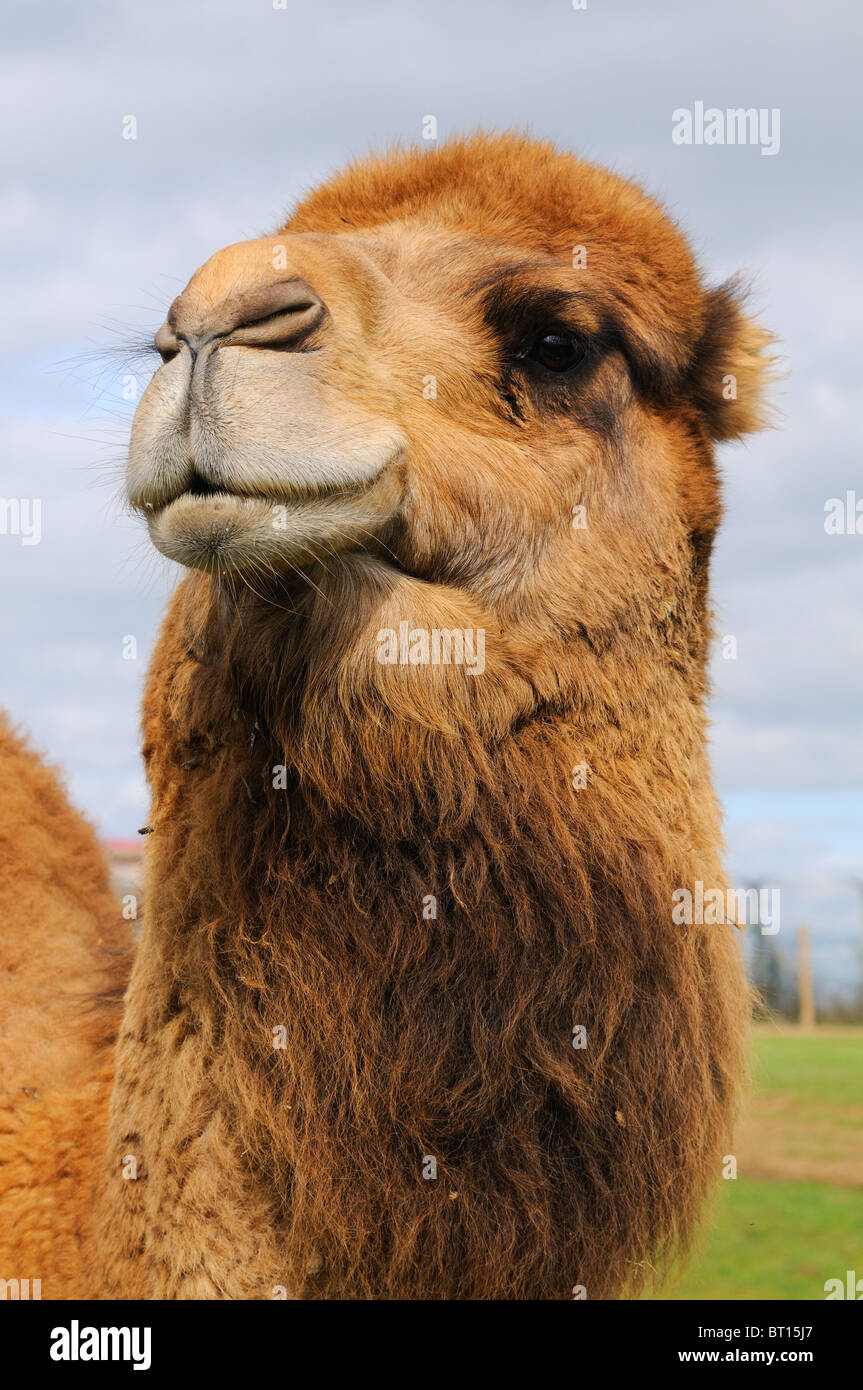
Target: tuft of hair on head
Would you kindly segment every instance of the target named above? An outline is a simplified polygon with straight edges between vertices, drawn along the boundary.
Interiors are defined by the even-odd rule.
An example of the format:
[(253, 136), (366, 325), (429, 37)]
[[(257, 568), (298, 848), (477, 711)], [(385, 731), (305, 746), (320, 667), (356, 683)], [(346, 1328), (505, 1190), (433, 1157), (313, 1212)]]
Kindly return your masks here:
[(775, 419), (769, 396), (769, 387), (781, 375), (778, 356), (773, 352), (776, 338), (743, 309), (749, 289), (738, 277), (706, 293), (704, 326), (688, 372), (694, 401), (712, 438), (717, 441), (737, 440), (752, 432), (771, 427)]

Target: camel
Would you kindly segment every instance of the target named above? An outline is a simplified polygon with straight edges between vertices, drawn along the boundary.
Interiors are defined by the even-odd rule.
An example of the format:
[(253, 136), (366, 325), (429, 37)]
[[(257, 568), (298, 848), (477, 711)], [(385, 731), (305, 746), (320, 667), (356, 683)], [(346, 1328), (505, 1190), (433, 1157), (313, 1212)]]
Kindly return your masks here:
[(107, 1150), (107, 1105), (113, 1077), (113, 1051), (131, 959), (132, 943), (119, 906), (109, 888), (107, 865), (93, 828), (70, 806), (58, 775), (0, 713), (0, 1135), (0, 1279), (6, 1281), (6, 1297), (83, 1297), (88, 1277), (80, 1233), (89, 1233)]
[[(101, 1041), (53, 1089), (79, 1098), (61, 1126), (76, 1151), (72, 1192), (39, 1160), (31, 1193), (14, 1178), (5, 1268), (43, 1277), (43, 1296), (172, 1299), (553, 1299), (631, 1297), (689, 1245), (728, 1148), (743, 1074), (749, 1003), (734, 926), (676, 925), (671, 895), (696, 880), (723, 886), (721, 830), (705, 744), (710, 552), (721, 512), (715, 446), (763, 426), (770, 336), (745, 313), (737, 286), (705, 287), (682, 233), (636, 185), (520, 134), (475, 135), (427, 152), (404, 148), (357, 162), (304, 198), (278, 232), (222, 249), (191, 277), (155, 338), (162, 360), (135, 413), (127, 473), (128, 496), (158, 549), (187, 570), (169, 605), (144, 692), (143, 749), (150, 786), (144, 925), (119, 1022), (110, 1000), (99, 1015), (118, 1034), (111, 1065)], [(54, 962), (98, 953), (92, 930), (44, 906)], [(49, 1143), (36, 1098), (12, 1100), (11, 1150)]]

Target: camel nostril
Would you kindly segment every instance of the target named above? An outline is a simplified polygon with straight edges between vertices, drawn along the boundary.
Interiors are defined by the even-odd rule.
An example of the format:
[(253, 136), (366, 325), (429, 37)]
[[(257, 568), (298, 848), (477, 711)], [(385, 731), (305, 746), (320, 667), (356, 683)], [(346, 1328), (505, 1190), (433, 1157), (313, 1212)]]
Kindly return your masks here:
[(313, 288), (304, 280), (295, 277), (289, 280), (251, 292), (236, 307), (237, 322), (230, 335), (231, 343), (268, 348), (299, 350), (309, 347), (309, 340), (321, 328), (328, 317), (326, 305)]
[(293, 278), (233, 294), (213, 306), (194, 299), (187, 303), (182, 295), (171, 308), (170, 321), (165, 323), (156, 335), (155, 345), (166, 363), (178, 354), (181, 342), (187, 346), (193, 361), (205, 347), (216, 341), (225, 346), (247, 346), (279, 350), (304, 351), (319, 346), (319, 333), (330, 316), (322, 299), (308, 283), (298, 277)]
[(163, 362), (166, 363), (173, 359), (179, 353), (179, 339), (167, 322), (158, 329), (154, 339), (154, 347), (161, 357)]

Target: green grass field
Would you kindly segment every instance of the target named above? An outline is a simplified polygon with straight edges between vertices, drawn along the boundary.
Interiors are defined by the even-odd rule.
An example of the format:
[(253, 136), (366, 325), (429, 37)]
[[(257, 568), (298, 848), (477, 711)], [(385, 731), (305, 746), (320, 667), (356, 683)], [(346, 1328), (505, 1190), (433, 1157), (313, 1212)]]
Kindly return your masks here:
[(720, 1194), (706, 1223), (698, 1250), (679, 1275), (671, 1277), (653, 1297), (669, 1299), (824, 1299), (824, 1281), (844, 1277), (849, 1268), (863, 1278), (863, 1028), (823, 1028), (808, 1034), (764, 1024), (754, 1034), (751, 1060), (753, 1084), (737, 1144), (738, 1178), (722, 1182)]

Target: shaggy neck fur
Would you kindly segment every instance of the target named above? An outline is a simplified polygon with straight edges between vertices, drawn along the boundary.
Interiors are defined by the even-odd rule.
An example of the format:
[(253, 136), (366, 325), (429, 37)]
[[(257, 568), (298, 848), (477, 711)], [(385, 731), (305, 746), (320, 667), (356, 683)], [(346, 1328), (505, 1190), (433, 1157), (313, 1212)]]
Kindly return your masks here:
[[(688, 1237), (707, 1184), (719, 1175), (740, 1069), (747, 1000), (733, 928), (671, 925), (672, 889), (698, 879), (721, 884), (716, 815), (703, 751), (704, 602), (693, 579), (668, 621), (545, 644), (488, 625), (486, 673), (474, 682), (452, 669), (382, 667), (374, 661), (374, 633), (398, 614), (448, 626), (472, 624), (469, 602), (388, 569), (370, 557), (349, 556), (276, 602), (192, 576), (178, 590), (157, 651), (145, 706), (145, 752), (153, 793), (145, 924), (119, 1047), (109, 1155), (114, 1170), (105, 1207), (106, 1244), (121, 1256), (123, 1291), (158, 1297), (571, 1298), (576, 1285), (594, 1299), (630, 1290)], [(137, 1181), (118, 1177), (124, 1155), (137, 1158)], [(573, 787), (574, 769), (587, 767), (587, 787)], [(586, 1047), (573, 1047), (573, 1029), (586, 1029)]]

